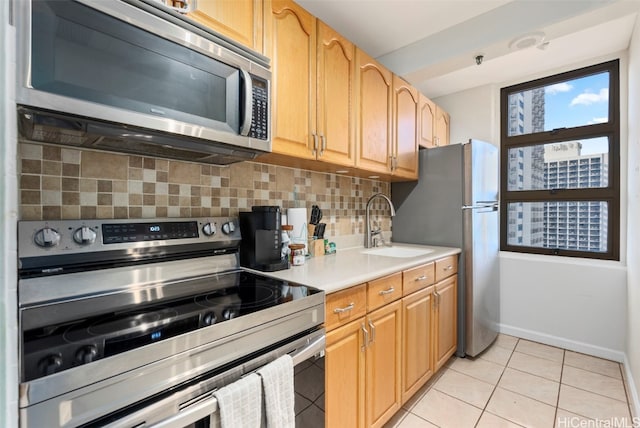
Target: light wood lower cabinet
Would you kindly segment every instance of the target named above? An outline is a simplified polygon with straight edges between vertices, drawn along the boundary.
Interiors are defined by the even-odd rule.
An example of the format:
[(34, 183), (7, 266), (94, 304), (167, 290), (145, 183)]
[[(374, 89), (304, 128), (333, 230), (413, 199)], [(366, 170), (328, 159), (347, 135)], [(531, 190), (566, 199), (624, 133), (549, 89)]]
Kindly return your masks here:
[(434, 313), (433, 302), (433, 295), (434, 287), (430, 286), (414, 293), (402, 299), (402, 321), (403, 325), (402, 338), (403, 363), (402, 368), (402, 403), (406, 402), (430, 379), (434, 372), (433, 335), (433, 317)]
[(457, 344), (457, 276), (454, 275), (436, 284), (434, 294), (434, 320), (435, 341), (435, 371), (439, 370), (455, 352)]
[(346, 427), (361, 428), (365, 427), (365, 339), (364, 335), (365, 323), (365, 316), (357, 320), (327, 333), (326, 338), (325, 363), (325, 427)]
[(326, 376), (325, 381), (325, 427), (380, 427), (394, 415), (401, 405), (400, 377), (401, 359), (401, 301), (396, 301), (377, 310), (362, 318), (327, 333), (325, 357)]
[(367, 427), (380, 427), (394, 415), (401, 405), (400, 377), (401, 373), (401, 350), (402, 322), (401, 301), (397, 301), (381, 308), (369, 314), (367, 318), (370, 339), (366, 349), (366, 391)]
[[(400, 409), (401, 405), (417, 392), (446, 362), (456, 349), (457, 341), (457, 255), (445, 258), (327, 295), (325, 325), (327, 331), (325, 361), (326, 374), (325, 381), (325, 426), (357, 428), (381, 427)], [(366, 300), (366, 312), (362, 307)]]

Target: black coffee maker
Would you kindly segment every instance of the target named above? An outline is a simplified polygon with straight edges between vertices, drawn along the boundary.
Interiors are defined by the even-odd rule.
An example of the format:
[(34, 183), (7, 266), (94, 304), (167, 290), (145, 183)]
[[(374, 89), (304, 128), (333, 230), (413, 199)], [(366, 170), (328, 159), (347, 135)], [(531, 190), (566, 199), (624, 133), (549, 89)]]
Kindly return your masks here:
[(280, 207), (276, 206), (253, 206), (251, 212), (239, 212), (239, 221), (242, 237), (240, 247), (240, 262), (242, 266), (254, 269), (268, 272), (282, 270), (288, 268), (288, 260), (282, 259), (281, 254), (282, 235), (281, 234), (281, 216)]

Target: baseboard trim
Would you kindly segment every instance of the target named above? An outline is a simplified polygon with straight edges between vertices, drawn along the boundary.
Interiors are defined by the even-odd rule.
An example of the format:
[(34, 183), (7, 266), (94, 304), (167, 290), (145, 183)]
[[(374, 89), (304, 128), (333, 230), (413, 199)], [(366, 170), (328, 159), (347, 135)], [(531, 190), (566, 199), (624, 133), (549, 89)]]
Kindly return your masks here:
[(569, 350), (622, 363), (623, 367), (625, 384), (627, 390), (632, 418), (640, 418), (640, 397), (636, 388), (636, 384), (630, 369), (630, 364), (626, 353), (564, 338), (534, 331), (502, 324), (498, 324), (499, 332), (505, 334), (554, 346), (560, 347)]
[(626, 354), (625, 354), (623, 363), (625, 380), (629, 400), (632, 414), (633, 419), (634, 417), (634, 423), (640, 416), (640, 398), (637, 390), (635, 386), (636, 384), (630, 369), (630, 364)]
[(622, 363), (624, 363), (626, 356), (624, 352), (598, 346), (565, 338), (534, 331), (511, 326), (503, 324), (499, 324), (499, 332), (525, 339), (562, 348), (569, 350), (594, 356)]

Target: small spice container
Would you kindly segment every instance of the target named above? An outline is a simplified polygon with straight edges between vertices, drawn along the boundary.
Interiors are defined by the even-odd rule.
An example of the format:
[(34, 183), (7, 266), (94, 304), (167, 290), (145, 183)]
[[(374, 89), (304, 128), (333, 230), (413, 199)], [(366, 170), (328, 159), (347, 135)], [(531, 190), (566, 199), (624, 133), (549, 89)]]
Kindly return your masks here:
[(305, 264), (305, 244), (289, 244), (290, 254), (290, 265), (297, 266)]

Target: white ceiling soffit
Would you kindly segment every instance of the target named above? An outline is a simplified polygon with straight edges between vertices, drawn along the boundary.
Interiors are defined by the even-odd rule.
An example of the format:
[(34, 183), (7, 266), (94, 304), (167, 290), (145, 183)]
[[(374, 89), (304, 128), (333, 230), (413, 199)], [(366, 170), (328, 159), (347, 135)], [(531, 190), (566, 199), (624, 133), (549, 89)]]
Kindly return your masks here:
[[(628, 15), (616, 20), (608, 21), (600, 25), (553, 39), (545, 49), (532, 48), (511, 52), (507, 55), (486, 55), (482, 65), (477, 66), (472, 57), (461, 58), (445, 65), (446, 70), (428, 69), (410, 74), (404, 77), (425, 94), (433, 98), (488, 84), (510, 82), (516, 83), (529, 80), (536, 77), (541, 73), (609, 54), (626, 50), (635, 21), (635, 15)], [(501, 50), (502, 46), (487, 47), (487, 52)]]
[(508, 3), (514, 0), (296, 0), (300, 5), (332, 27), (373, 57), (379, 57), (449, 28)]
[[(626, 49), (631, 36), (636, 15), (640, 8), (640, 0), (505, 0), (499, 1), (477, 0), (295, 0), (396, 73), (402, 76), (428, 96), (434, 98), (485, 84), (506, 81)], [(543, 32), (544, 41), (548, 42), (544, 50), (533, 47), (521, 50), (509, 48), (509, 44), (524, 34)], [(477, 67), (474, 57), (478, 54), (484, 54), (483, 64)]]

